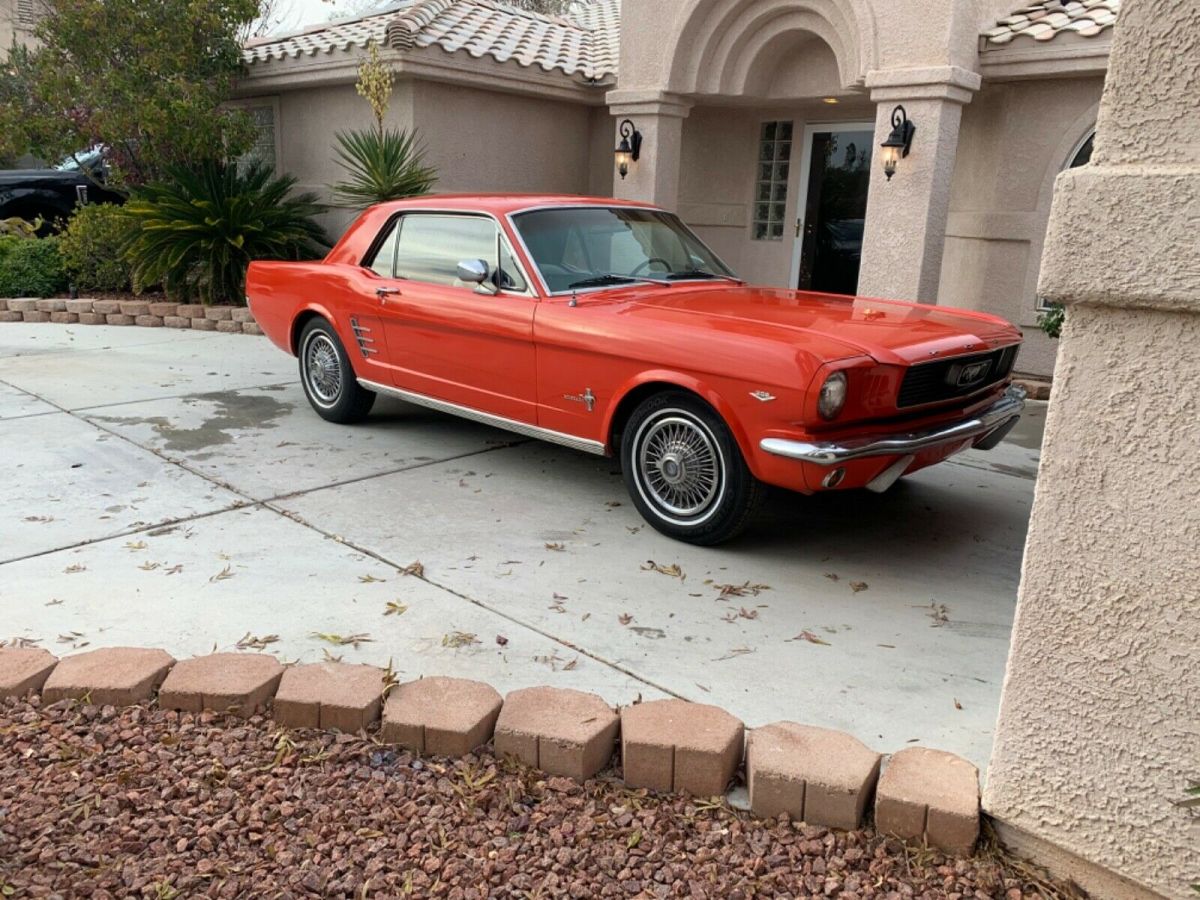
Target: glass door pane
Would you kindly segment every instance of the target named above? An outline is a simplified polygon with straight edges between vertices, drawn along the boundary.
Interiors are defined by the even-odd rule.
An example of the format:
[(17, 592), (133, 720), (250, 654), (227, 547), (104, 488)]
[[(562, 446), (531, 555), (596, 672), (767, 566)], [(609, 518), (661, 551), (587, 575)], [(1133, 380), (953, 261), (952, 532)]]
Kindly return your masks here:
[(873, 154), (873, 131), (853, 129), (816, 132), (812, 138), (810, 171), (807, 191), (798, 288), (805, 290), (854, 295), (857, 289), (870, 171)]

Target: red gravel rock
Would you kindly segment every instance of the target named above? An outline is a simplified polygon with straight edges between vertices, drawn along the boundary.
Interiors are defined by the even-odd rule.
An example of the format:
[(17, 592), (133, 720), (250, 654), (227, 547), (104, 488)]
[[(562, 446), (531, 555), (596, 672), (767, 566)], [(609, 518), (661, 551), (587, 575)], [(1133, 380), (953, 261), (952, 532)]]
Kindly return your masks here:
[(360, 737), (309, 731), (281, 732), (266, 718), (234, 719), (213, 713), (183, 714), (139, 707), (118, 710), (65, 701), (52, 705), (0, 700), (0, 884), (15, 897), (447, 897), (668, 897), (735, 898), (820, 895), (849, 898), (1032, 897), (1040, 886), (1027, 869), (1008, 868), (1000, 858), (958, 860), (880, 837), (868, 829), (844, 832), (777, 820), (757, 820), (727, 808), (628, 790), (612, 775), (578, 784), (501, 761), (485, 750), (459, 760), (419, 759)]

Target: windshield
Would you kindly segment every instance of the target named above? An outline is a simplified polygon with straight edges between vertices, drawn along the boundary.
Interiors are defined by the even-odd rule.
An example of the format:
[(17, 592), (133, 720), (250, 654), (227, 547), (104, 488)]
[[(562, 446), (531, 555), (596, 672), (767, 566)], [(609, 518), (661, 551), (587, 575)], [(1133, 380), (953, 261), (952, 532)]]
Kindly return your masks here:
[(514, 224), (551, 293), (628, 284), (643, 280), (659, 281), (706, 280), (734, 277), (732, 272), (673, 215), (661, 211), (619, 207), (570, 207), (537, 210), (514, 215)]
[(102, 164), (103, 148), (97, 147), (64, 158), (56, 167), (59, 171), (77, 171), (82, 170), (91, 171), (96, 169)]

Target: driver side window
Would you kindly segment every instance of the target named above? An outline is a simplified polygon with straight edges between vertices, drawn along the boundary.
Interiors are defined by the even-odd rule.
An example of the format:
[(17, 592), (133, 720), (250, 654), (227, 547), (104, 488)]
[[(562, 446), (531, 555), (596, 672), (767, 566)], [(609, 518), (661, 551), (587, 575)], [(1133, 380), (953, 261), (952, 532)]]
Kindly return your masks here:
[(470, 215), (411, 213), (402, 217), (397, 226), (398, 234), (395, 257), (395, 277), (443, 286), (470, 287), (457, 278), (457, 266), (462, 261), (478, 259), (485, 261), (492, 270), (494, 283), (502, 289), (521, 291), (526, 288), (505, 241), (501, 240), (499, 267), (497, 272), (497, 226), (492, 219)]

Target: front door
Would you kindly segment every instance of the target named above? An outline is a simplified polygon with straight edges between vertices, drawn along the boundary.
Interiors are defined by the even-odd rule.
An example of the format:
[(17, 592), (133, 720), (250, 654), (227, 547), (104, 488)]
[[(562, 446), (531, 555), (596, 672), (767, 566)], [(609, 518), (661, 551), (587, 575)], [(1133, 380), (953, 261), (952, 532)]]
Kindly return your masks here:
[(871, 123), (810, 126), (806, 129), (804, 155), (801, 171), (802, 204), (797, 222), (795, 256), (798, 260), (796, 286), (802, 290), (853, 295), (857, 289), (875, 132)]
[[(396, 224), (394, 273), (379, 306), (394, 384), (403, 390), (529, 424), (536, 423), (536, 364), (532, 336), (536, 299), (515, 262), (505, 239), (498, 239), (498, 224), (491, 217), (437, 212), (412, 212), (402, 215)], [(501, 290), (492, 295), (458, 279), (456, 269), (460, 261), (479, 259), (489, 264)]]

